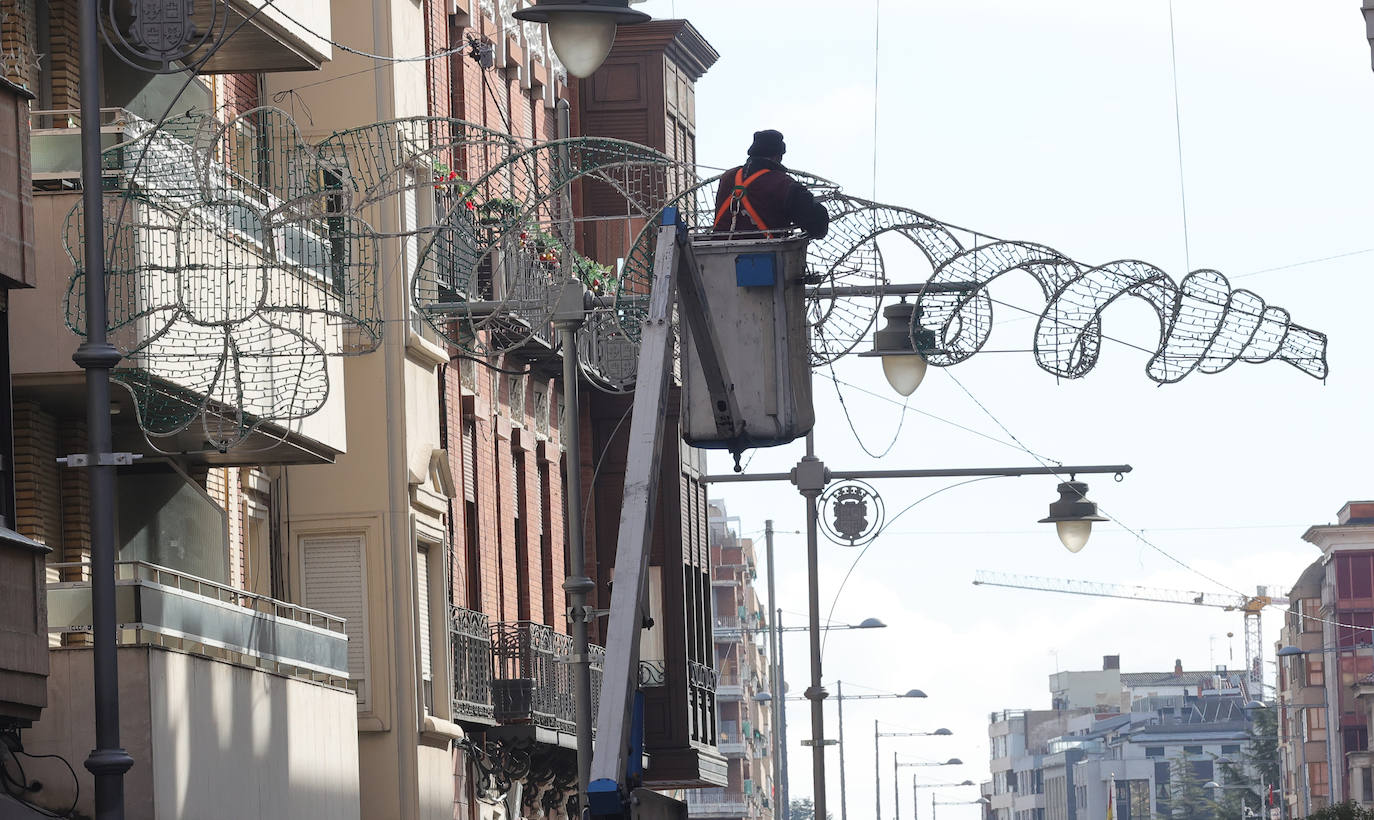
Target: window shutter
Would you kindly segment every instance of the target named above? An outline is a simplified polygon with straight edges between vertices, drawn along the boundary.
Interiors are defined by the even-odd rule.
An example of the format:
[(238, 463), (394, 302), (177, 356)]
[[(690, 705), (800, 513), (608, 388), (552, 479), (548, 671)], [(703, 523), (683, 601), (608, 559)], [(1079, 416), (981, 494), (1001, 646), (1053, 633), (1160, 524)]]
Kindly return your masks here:
[(357, 694), (359, 708), (365, 708), (368, 702), (367, 672), (366, 595), (364, 575), (362, 571), (363, 541), (362, 536), (302, 538), (300, 543), (303, 569), (302, 587), (305, 606), (345, 619), (345, 629), (348, 639), (348, 661), (349, 675)]
[[(476, 481), (475, 454), (476, 444), (475, 439), (476, 435), (475, 424), (467, 421), (464, 425), (463, 440), (463, 468), (465, 501), (475, 503), (476, 499), (475, 489)], [(472, 522), (467, 522), (466, 526), (473, 526)]]
[(422, 545), (417, 549), (416, 564), (417, 571), (416, 590), (418, 605), (418, 626), (420, 649), (420, 668), (422, 679), (430, 682), (433, 678), (431, 643), (429, 566), (431, 551), (428, 547)]

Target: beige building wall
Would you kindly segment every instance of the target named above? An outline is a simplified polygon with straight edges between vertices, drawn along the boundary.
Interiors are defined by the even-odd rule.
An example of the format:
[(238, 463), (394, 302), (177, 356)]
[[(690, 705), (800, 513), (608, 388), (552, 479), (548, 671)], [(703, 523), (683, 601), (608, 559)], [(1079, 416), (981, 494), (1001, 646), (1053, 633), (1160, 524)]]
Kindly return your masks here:
[[(330, 535), (361, 536), (367, 612), (364, 628), (367, 672), (358, 706), (358, 756), (362, 773), (361, 812), (364, 818), (452, 818), (454, 803), (452, 741), (462, 733), (449, 720), (444, 588), (447, 497), (432, 468), (439, 443), (437, 368), (447, 362), (446, 351), (414, 334), (409, 319), (409, 267), (401, 239), (382, 239), (377, 260), (384, 319), (383, 346), (377, 353), (344, 360), (344, 377), (351, 386), (346, 407), (348, 451), (334, 465), (291, 468), (288, 523), (295, 579), (300, 579), (301, 542)], [(310, 85), (293, 93), (310, 110), (311, 120), (299, 122), (309, 139), (319, 141), (335, 132), (396, 118), (427, 115), (425, 62), (389, 63), (371, 72), (377, 61), (335, 49), (333, 60), (303, 83), (300, 75), (267, 75), (265, 99), (298, 85)], [(425, 54), (422, 6), (410, 0), (333, 0), (334, 39), (377, 54), (411, 57)], [(433, 715), (425, 708), (420, 673), (419, 598), (427, 593), (434, 701)], [(395, 234), (404, 226), (401, 195), (382, 198), (360, 215), (380, 234)], [(417, 546), (432, 542), (428, 590), (417, 589)]]
[[(353, 695), (345, 690), (159, 647), (140, 646), (119, 648), (121, 743), (137, 762), (125, 776), (126, 812), (130, 820), (238, 820), (249, 817), (288, 817), (294, 820), (347, 820), (359, 818), (359, 769), (355, 743), (356, 721)], [(81, 787), (76, 811), (88, 817), (94, 812), (94, 779), (80, 764), (95, 744), (90, 650), (52, 651), (48, 710), (24, 737), (27, 747), (60, 754), (73, 764)], [(36, 798), (52, 810), (65, 809), (72, 801), (71, 780), (50, 776)]]

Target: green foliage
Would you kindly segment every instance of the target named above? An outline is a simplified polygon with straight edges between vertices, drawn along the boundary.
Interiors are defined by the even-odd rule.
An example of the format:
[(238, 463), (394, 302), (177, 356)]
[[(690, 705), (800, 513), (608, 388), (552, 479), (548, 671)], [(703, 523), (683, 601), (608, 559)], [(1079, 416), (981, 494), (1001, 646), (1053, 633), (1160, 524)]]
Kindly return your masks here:
[[(815, 820), (815, 808), (812, 799), (808, 798), (803, 798), (799, 799), (794, 799), (790, 801), (787, 820)], [(833, 814), (827, 810), (826, 816), (826, 820), (833, 820)]]
[(1346, 802), (1325, 808), (1308, 815), (1307, 820), (1374, 820), (1374, 811), (1364, 808), (1353, 802)]
[[(1218, 816), (1226, 817), (1225, 813), (1218, 815), (1220, 805), (1208, 796), (1208, 790), (1204, 788), (1204, 781), (1197, 776), (1192, 761), (1185, 757), (1177, 757), (1172, 761), (1168, 797), (1158, 801), (1161, 812), (1166, 812), (1171, 820), (1217, 820)], [(1238, 816), (1234, 813), (1228, 816)]]

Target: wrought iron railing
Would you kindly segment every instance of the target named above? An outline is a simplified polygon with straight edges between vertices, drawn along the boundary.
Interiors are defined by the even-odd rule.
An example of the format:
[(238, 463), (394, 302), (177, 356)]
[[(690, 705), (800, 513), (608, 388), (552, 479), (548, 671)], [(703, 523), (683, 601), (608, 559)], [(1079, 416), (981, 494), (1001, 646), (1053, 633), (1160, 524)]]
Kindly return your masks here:
[(453, 713), (458, 719), (495, 720), (492, 696), (492, 667), (493, 659), (490, 620), (486, 614), (454, 606), (450, 611), (450, 636), (454, 666), (452, 704)]
[[(575, 699), (574, 670), (569, 660), (573, 654), (573, 642), (569, 636), (556, 633), (548, 626), (526, 621), (496, 623), (491, 630), (494, 673), (492, 692), (495, 719), (502, 723), (529, 723), (566, 732), (575, 732)], [(594, 714), (599, 700), (605, 653), (603, 647), (591, 646), (590, 651), (592, 662), (592, 709)]]

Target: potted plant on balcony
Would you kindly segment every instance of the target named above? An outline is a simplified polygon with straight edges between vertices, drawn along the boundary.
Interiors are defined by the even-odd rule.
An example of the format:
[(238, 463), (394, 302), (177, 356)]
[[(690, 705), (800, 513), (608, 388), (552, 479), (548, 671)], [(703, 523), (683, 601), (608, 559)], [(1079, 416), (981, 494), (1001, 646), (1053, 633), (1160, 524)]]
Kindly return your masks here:
[(617, 279), (613, 267), (579, 255), (574, 262), (574, 270), (577, 276), (590, 291), (597, 295), (604, 295), (609, 292), (614, 292)]
[(521, 204), (514, 200), (496, 197), (488, 200), (477, 207), (477, 217), (480, 224), (490, 226), (498, 225), (510, 221), (516, 217), (522, 209)]

